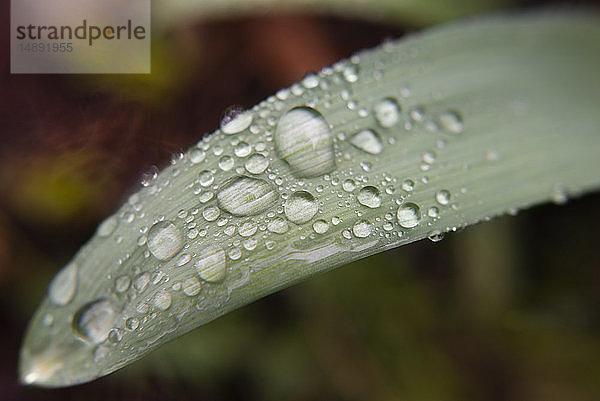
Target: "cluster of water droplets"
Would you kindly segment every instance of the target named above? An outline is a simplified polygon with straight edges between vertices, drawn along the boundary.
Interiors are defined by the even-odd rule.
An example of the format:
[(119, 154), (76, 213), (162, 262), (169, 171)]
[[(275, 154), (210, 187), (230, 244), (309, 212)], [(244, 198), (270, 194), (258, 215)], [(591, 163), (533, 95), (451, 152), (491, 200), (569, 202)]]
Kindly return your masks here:
[[(367, 75), (361, 68), (359, 55), (347, 61), (306, 76), (301, 82), (281, 91), (250, 110), (234, 107), (226, 111), (216, 133), (203, 139), (188, 152), (175, 154), (169, 168), (160, 173), (154, 168), (142, 176), (143, 192), (133, 195), (118, 213), (104, 221), (97, 229), (97, 240), (110, 242), (120, 253), (111, 274), (101, 277), (110, 282), (110, 291), (95, 299), (86, 299), (86, 294), (78, 294), (82, 306), (73, 313), (72, 324), (74, 335), (94, 346), (125, 342), (128, 335), (151, 329), (155, 317), (167, 314), (179, 321), (187, 314), (218, 309), (258, 271), (271, 267), (256, 263), (257, 249), (268, 249), (283, 262), (289, 254), (316, 246), (326, 238), (338, 250), (364, 250), (409, 239), (419, 227), (433, 225), (449, 208), (456, 207), (450, 189), (425, 190), (430, 186), (428, 174), (437, 163), (449, 138), (464, 131), (464, 123), (459, 112), (452, 110), (429, 114), (426, 107), (411, 100), (411, 91), (408, 86), (362, 103), (352, 95), (356, 86), (376, 83), (385, 72), (377, 69)], [(402, 153), (388, 150), (417, 135), (430, 135), (433, 149), (415, 157), (409, 175), (402, 171), (386, 172), (381, 166), (383, 159)], [(68, 305), (76, 296), (80, 270), (77, 260), (63, 269), (50, 284), (49, 299), (57, 307)], [(417, 188), (431, 194), (427, 201), (412, 199)], [(428, 235), (434, 242), (442, 238), (443, 231), (431, 230)], [(106, 348), (95, 351), (98, 360), (106, 355)], [(156, 205), (162, 205), (164, 214), (156, 214)], [(340, 105), (350, 113), (339, 113)], [(183, 210), (172, 206), (187, 205)]]

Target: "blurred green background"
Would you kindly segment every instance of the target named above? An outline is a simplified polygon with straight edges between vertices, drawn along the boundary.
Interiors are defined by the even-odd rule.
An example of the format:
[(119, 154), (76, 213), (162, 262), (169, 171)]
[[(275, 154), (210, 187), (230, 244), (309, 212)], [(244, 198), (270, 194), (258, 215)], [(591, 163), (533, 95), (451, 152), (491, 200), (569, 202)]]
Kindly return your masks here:
[(407, 15), (388, 15), (385, 21), (367, 21), (305, 13), (267, 11), (253, 16), (214, 19), (190, 18), (183, 24), (153, 33), (153, 73), (148, 76), (9, 75), (9, 3), (0, 5), (0, 47), (0, 328), (0, 400), (546, 400), (600, 400), (600, 255), (597, 251), (600, 194), (591, 194), (562, 206), (545, 205), (452, 234), (439, 243), (424, 241), (368, 258), (265, 298), (184, 336), (125, 369), (92, 383), (67, 389), (43, 390), (18, 385), (17, 362), (21, 338), (28, 319), (43, 296), (49, 280), (93, 233), (98, 222), (112, 211), (135, 189), (141, 175), (154, 164), (165, 165), (171, 154), (184, 149), (217, 126), (222, 111), (234, 103), (248, 107), (305, 75), (354, 52), (438, 21), (486, 8), (520, 10), (542, 6), (568, 6), (592, 2), (506, 1), (497, 0), (453, 9), (448, 2), (425, 2)]

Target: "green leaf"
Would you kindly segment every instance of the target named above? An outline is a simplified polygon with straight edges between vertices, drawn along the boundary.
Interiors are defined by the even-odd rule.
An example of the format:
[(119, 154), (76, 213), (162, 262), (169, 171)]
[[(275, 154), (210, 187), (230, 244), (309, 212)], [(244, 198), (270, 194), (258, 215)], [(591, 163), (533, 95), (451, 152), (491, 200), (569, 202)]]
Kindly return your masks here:
[(600, 149), (600, 74), (600, 20), (584, 13), (547, 13), (534, 15), (504, 16), (449, 24), (357, 55), (272, 96), (248, 112), (233, 110), (223, 122), (221, 129), (198, 143), (158, 175), (150, 174), (144, 179), (144, 187), (99, 227), (96, 234), (52, 281), (48, 293), (30, 323), (21, 354), (21, 376), (24, 383), (53, 387), (85, 382), (107, 374), (139, 358), (161, 344), (263, 296), (359, 258), (428, 237), (436, 241), (449, 231), (549, 200), (559, 202), (599, 187), (597, 154)]

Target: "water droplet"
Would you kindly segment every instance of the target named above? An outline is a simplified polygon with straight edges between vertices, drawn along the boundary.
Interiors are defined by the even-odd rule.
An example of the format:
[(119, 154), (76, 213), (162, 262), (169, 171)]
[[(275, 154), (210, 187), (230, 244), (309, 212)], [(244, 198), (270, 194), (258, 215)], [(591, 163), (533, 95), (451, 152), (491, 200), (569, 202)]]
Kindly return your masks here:
[(388, 128), (392, 127), (398, 123), (400, 116), (400, 107), (394, 98), (385, 98), (374, 105), (373, 111), (376, 122), (383, 128)]
[(435, 162), (436, 158), (436, 154), (433, 152), (429, 151), (429, 152), (424, 153), (422, 157), (423, 161), (428, 164), (432, 164)]
[(420, 122), (424, 121), (425, 117), (425, 110), (423, 106), (415, 106), (410, 110), (409, 114), (412, 120), (416, 122)]
[(381, 201), (380, 191), (376, 187), (372, 186), (366, 186), (361, 189), (357, 195), (357, 201), (362, 205), (371, 208), (377, 208), (381, 206), (382, 199)]
[(248, 220), (248, 221), (243, 222), (240, 226), (238, 230), (239, 234), (243, 237), (247, 237), (251, 236), (255, 234), (258, 228), (256, 224), (252, 221)]
[(183, 253), (178, 259), (175, 266), (180, 267), (188, 263), (191, 259), (191, 255), (188, 253)]
[(556, 185), (553, 189), (551, 194), (552, 198), (552, 202), (555, 204), (560, 205), (566, 204), (568, 201), (568, 194), (564, 186), (560, 185)]
[(62, 306), (68, 304), (73, 298), (76, 292), (77, 286), (77, 282), (78, 266), (72, 262), (66, 266), (54, 277), (49, 286), (49, 292), (48, 294), (50, 299), (54, 304)]
[(197, 295), (200, 291), (201, 290), (201, 286), (200, 282), (197, 278), (193, 277), (191, 277), (183, 281), (183, 292), (188, 296), (193, 296)]
[(156, 166), (152, 166), (149, 171), (148, 171), (142, 175), (141, 180), (141, 185), (145, 187), (147, 187), (151, 185), (154, 180), (158, 177), (158, 169)]
[(407, 179), (403, 181), (402, 185), (402, 189), (408, 192), (414, 191), (415, 183), (413, 180)]
[(371, 234), (372, 230), (372, 226), (368, 221), (364, 220), (359, 220), (361, 221), (356, 222), (353, 227), (352, 230), (355, 236), (359, 238), (363, 238), (367, 237)]
[(201, 186), (206, 187), (211, 186), (214, 181), (214, 177), (211, 171), (205, 170), (204, 170), (199, 173), (199, 182)]
[(147, 287), (150, 282), (150, 274), (146, 272), (142, 273), (135, 278), (134, 283), (134, 288), (139, 292), (143, 292)]
[(199, 149), (194, 149), (190, 152), (189, 157), (190, 161), (192, 164), (196, 164), (200, 163), (204, 160), (206, 156), (205, 152)]
[(114, 329), (111, 329), (108, 335), (108, 341), (115, 344), (120, 342), (122, 337), (121, 331), (117, 328), (112, 328)]
[(125, 327), (129, 330), (131, 331), (135, 331), (139, 326), (140, 323), (138, 319), (136, 318), (128, 318), (125, 323)]
[(267, 223), (267, 230), (271, 232), (279, 234), (283, 234), (287, 232), (289, 230), (289, 226), (288, 224), (284, 219), (280, 218), (276, 218), (271, 221)]
[(346, 179), (342, 184), (343, 191), (350, 192), (354, 191), (354, 190), (356, 186), (355, 181), (352, 179)]
[(447, 190), (441, 190), (436, 193), (435, 198), (437, 202), (441, 205), (448, 205), (450, 201), (451, 195), (449, 191)]
[(234, 167), (235, 161), (232, 156), (227, 155), (220, 157), (218, 164), (219, 168), (224, 171), (228, 171), (232, 169)]
[(434, 206), (429, 208), (427, 213), (429, 217), (436, 218), (439, 216), (439, 209), (436, 207)]
[(269, 159), (264, 156), (260, 154), (252, 154), (245, 163), (245, 167), (248, 172), (252, 174), (259, 174), (265, 171), (269, 165)]
[(359, 132), (353, 135), (349, 140), (352, 145), (361, 150), (370, 154), (380, 154), (383, 149), (383, 145), (378, 135), (372, 130), (367, 129)]
[(229, 135), (238, 133), (246, 129), (252, 123), (253, 119), (253, 112), (249, 110), (245, 112), (240, 106), (234, 106), (227, 109), (224, 115), (221, 120), (220, 125), (222, 132)]
[(117, 277), (115, 281), (115, 289), (118, 293), (122, 293), (126, 291), (129, 288), (131, 281), (128, 275), (123, 275), (118, 277)]
[(301, 224), (308, 222), (314, 217), (318, 210), (318, 205), (313, 195), (305, 191), (298, 191), (293, 194), (286, 202), (284, 205), (284, 212), (287, 218), (294, 223)]
[(454, 134), (458, 134), (464, 132), (464, 126), (463, 121), (461, 117), (457, 112), (453, 111), (449, 111), (441, 114), (438, 118), (438, 122), (442, 129), (449, 133)]
[(342, 69), (342, 74), (344, 78), (347, 82), (353, 83), (357, 81), (358, 79), (358, 67), (354, 65), (347, 65)]
[(323, 234), (327, 232), (329, 229), (329, 223), (326, 221), (321, 219), (317, 219), (313, 224), (313, 228), (315, 232), (319, 234)]
[(319, 84), (319, 78), (316, 74), (312, 73), (308, 73), (303, 79), (302, 82), (303, 86), (308, 89), (314, 88), (318, 86)]
[(246, 216), (258, 214), (272, 207), (279, 200), (279, 195), (274, 187), (268, 182), (260, 179), (242, 176), (238, 176), (226, 182), (222, 188), (217, 192), (217, 200), (220, 207), (229, 213), (236, 216)]
[(156, 308), (157, 308), (164, 311), (168, 309), (171, 305), (172, 301), (172, 297), (170, 293), (167, 289), (163, 289), (155, 294), (153, 302)]
[(438, 230), (435, 230), (428, 233), (428, 239), (432, 241), (433, 242), (437, 242), (441, 241), (444, 237), (445, 234), (442, 232)]
[(215, 206), (208, 206), (203, 210), (202, 215), (206, 221), (210, 222), (214, 221), (219, 217), (221, 212), (219, 208)]
[(216, 245), (210, 245), (203, 249), (197, 257), (194, 266), (196, 267), (198, 274), (201, 279), (211, 283), (218, 282), (224, 279), (226, 272), (226, 255), (224, 250), (220, 247)]
[(332, 134), (328, 124), (319, 112), (309, 107), (298, 107), (290, 110), (282, 116), (278, 123), (274, 136), (275, 145), (278, 156), (286, 162), (291, 168), (293, 173), (298, 177), (311, 177), (320, 176), (335, 170), (335, 158)]
[(115, 230), (118, 224), (118, 220), (115, 216), (111, 216), (103, 221), (98, 227), (97, 230), (97, 235), (101, 237), (107, 237), (111, 235)]
[(160, 260), (168, 260), (177, 254), (183, 247), (184, 243), (182, 235), (179, 229), (170, 221), (162, 221), (153, 225), (148, 232), (147, 239), (147, 243), (148, 249), (154, 257)]
[(397, 209), (397, 218), (399, 223), (401, 227), (406, 228), (412, 228), (416, 227), (419, 223), (421, 218), (420, 214), (420, 210), (419, 206), (413, 203), (406, 203)]
[(117, 309), (113, 302), (107, 298), (100, 298), (85, 305), (74, 314), (73, 321), (73, 329), (81, 338), (94, 344), (100, 344), (106, 340), (110, 331), (114, 325), (117, 315)]
[(244, 157), (248, 156), (251, 152), (252, 151), (252, 147), (251, 145), (247, 143), (242, 141), (237, 144), (234, 149), (234, 154), (238, 157)]

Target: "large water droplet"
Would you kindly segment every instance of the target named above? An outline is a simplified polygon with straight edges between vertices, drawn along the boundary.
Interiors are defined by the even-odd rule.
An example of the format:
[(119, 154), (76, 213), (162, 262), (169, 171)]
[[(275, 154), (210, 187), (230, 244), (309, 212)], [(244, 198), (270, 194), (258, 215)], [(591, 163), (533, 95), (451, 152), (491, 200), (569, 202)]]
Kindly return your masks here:
[(220, 157), (218, 164), (220, 169), (224, 171), (228, 171), (232, 169), (234, 167), (235, 161), (232, 156), (227, 155)]
[(388, 128), (392, 127), (398, 123), (400, 116), (400, 107), (394, 99), (390, 98), (387, 98), (382, 100), (375, 104), (373, 109), (376, 122), (383, 128)]
[(294, 223), (301, 224), (308, 222), (314, 217), (318, 210), (318, 205), (313, 195), (305, 191), (298, 191), (293, 194), (286, 202), (284, 205), (284, 212), (287, 218)]
[(406, 203), (398, 208), (397, 212), (397, 216), (398, 222), (402, 228), (412, 228), (416, 227), (419, 223), (421, 218), (419, 206), (413, 203)]
[(179, 229), (170, 221), (162, 221), (155, 224), (149, 229), (147, 237), (147, 243), (148, 249), (154, 257), (160, 260), (168, 260), (177, 254), (182, 248), (184, 244), (182, 235)]
[(380, 191), (376, 187), (372, 186), (366, 186), (361, 189), (357, 195), (357, 200), (360, 204), (370, 208), (377, 208), (381, 206), (381, 201)]
[(458, 134), (464, 132), (464, 126), (462, 118), (457, 112), (453, 111), (449, 111), (441, 114), (438, 118), (439, 125), (446, 131), (453, 134)]
[(246, 216), (259, 214), (273, 206), (279, 198), (277, 191), (269, 182), (260, 179), (242, 176), (238, 176), (225, 183), (223, 187), (217, 193), (217, 200), (220, 207), (229, 213), (236, 216)]
[(252, 154), (245, 163), (245, 167), (248, 172), (252, 174), (259, 174), (265, 171), (269, 165), (269, 161), (268, 158), (260, 154)]
[(208, 206), (203, 210), (202, 215), (206, 221), (210, 222), (214, 221), (219, 217), (221, 212), (219, 208), (215, 206)]
[(328, 124), (320, 113), (310, 107), (298, 107), (290, 110), (282, 116), (277, 125), (274, 138), (277, 155), (289, 164), (294, 175), (298, 177), (313, 177), (323, 175), (334, 170), (336, 166), (332, 134)]
[(226, 271), (226, 253), (222, 248), (216, 245), (209, 245), (198, 254), (194, 265), (196, 268), (200, 278), (208, 282), (218, 282), (224, 279)]
[(236, 134), (244, 130), (249, 127), (252, 122), (253, 118), (253, 112), (249, 110), (245, 111), (239, 107), (232, 107), (227, 110), (222, 118), (220, 123), (221, 131), (226, 134)]
[(52, 302), (57, 305), (66, 305), (72, 300), (76, 292), (77, 286), (77, 281), (78, 266), (74, 263), (70, 263), (59, 272), (50, 283), (49, 290), (49, 297)]
[(380, 154), (383, 149), (383, 145), (378, 135), (372, 130), (367, 129), (354, 134), (349, 140), (352, 145), (361, 150), (370, 154)]
[(117, 308), (115, 304), (107, 298), (100, 298), (85, 305), (74, 314), (73, 321), (73, 329), (81, 338), (94, 344), (100, 344), (106, 340), (110, 331), (114, 325), (117, 317)]

